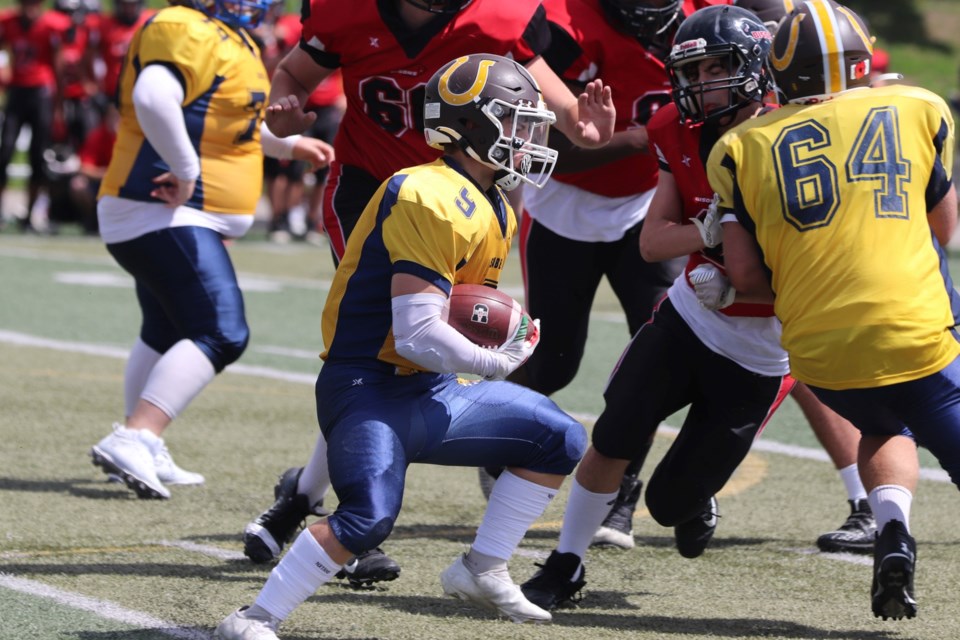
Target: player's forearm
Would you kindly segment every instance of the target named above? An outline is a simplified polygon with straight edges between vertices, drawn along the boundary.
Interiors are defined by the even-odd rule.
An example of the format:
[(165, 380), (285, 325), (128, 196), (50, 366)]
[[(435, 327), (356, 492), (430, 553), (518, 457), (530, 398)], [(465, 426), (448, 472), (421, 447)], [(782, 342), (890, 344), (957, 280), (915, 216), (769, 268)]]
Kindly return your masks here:
[(296, 96), (301, 105), (305, 104), (310, 91), (281, 63), (277, 68), (271, 82), (271, 88), (269, 100), (270, 104), (282, 98), (292, 95)]
[(133, 90), (133, 102), (139, 125), (147, 140), (166, 164), (170, 167), (170, 171), (181, 180), (195, 180), (200, 174), (200, 164), (198, 155), (191, 142), (186, 126), (182, 109), (184, 94), (183, 87), (171, 71), (162, 65), (148, 65), (139, 75)]
[[(648, 140), (644, 126), (639, 128), (615, 133), (609, 143), (602, 147), (589, 149), (572, 144), (565, 136), (555, 144), (551, 138), (551, 146), (558, 149), (558, 159), (555, 170), (558, 174), (579, 172), (595, 168), (633, 155), (649, 153)], [(553, 137), (560, 138), (554, 131)]]

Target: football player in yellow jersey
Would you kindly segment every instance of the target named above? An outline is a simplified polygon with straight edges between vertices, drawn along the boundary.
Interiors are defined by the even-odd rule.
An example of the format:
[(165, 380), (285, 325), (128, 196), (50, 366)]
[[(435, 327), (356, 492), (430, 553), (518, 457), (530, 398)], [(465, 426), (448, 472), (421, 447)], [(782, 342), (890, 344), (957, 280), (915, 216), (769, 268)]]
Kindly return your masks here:
[[(440, 576), (444, 593), (493, 609), (517, 622), (551, 620), (550, 613), (529, 602), (510, 578), (506, 564), (531, 524), (542, 514), (566, 475), (573, 471), (586, 446), (586, 430), (544, 395), (502, 380), (528, 357), (538, 341), (538, 323), (531, 321), (500, 351), (477, 347), (442, 319), (452, 286), (463, 283), (496, 285), (515, 230), (512, 211), (504, 192), (525, 183), (540, 186), (550, 176), (557, 154), (546, 146), (546, 133), (555, 116), (545, 108), (536, 80), (518, 63), (499, 56), (474, 53), (442, 66), (427, 83), (424, 107), (426, 141), (446, 152), (440, 160), (396, 173), (383, 183), (362, 213), (339, 266), (323, 313), (324, 363), (316, 385), (318, 419), (329, 448), (330, 478), (340, 501), (335, 514), (312, 524), (294, 540), (252, 605), (232, 613), (219, 626), (214, 637), (224, 640), (275, 640), (278, 624), (355, 556), (382, 543), (390, 534), (401, 506), (407, 466), (413, 462), (461, 466), (506, 465), (492, 491), (484, 518), (469, 552), (456, 559)], [(477, 374), (486, 380), (470, 382), (457, 378), (457, 373)]]
[(727, 133), (714, 148), (707, 164), (711, 185), (719, 193), (727, 271), (736, 292), (772, 300), (783, 325), (782, 343), (790, 355), (791, 371), (825, 403), (862, 430), (858, 465), (880, 533), (875, 543), (872, 607), (875, 616), (898, 619), (917, 615), (913, 586), (916, 546), (909, 527), (909, 513), (918, 477), (917, 440), (931, 451), (956, 484), (960, 484), (960, 347), (955, 329), (960, 303), (947, 269), (944, 247), (957, 224), (957, 195), (951, 182), (954, 123), (944, 101), (927, 90), (897, 85), (870, 89), (872, 40), (859, 16), (831, 0), (804, 0), (781, 23), (770, 53), (774, 76), (789, 104)]
[(198, 4), (169, 7), (158, 12), (134, 36), (122, 71), (119, 94), (121, 120), (113, 156), (101, 186), (98, 204), (99, 229), (111, 255), (134, 277), (142, 318), (140, 333), (128, 360), (125, 375), (125, 422), (92, 448), (93, 463), (123, 480), (141, 498), (170, 498), (169, 484), (200, 484), (203, 476), (182, 470), (173, 462), (160, 434), (221, 369), (241, 357), (249, 336), (241, 292), (223, 239), (241, 236), (250, 228), (261, 188), (263, 154), (296, 158), (322, 166), (332, 159), (332, 148), (317, 139), (294, 137), (281, 140), (261, 128), (269, 85), (258, 50), (244, 30), (259, 21), (267, 4), (261, 0), (198, 0)]

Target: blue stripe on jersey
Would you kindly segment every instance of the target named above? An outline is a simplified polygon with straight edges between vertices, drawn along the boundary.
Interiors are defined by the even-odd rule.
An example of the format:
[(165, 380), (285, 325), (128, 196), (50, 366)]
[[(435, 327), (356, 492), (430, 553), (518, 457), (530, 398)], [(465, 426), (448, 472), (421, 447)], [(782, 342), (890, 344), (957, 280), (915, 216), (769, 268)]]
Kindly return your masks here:
[[(952, 177), (946, 175), (946, 171), (941, 161), (940, 154), (944, 152), (943, 147), (948, 131), (946, 122), (941, 121), (941, 125), (939, 130), (933, 141), (937, 154), (935, 158), (925, 194), (927, 211), (930, 211), (947, 193), (952, 186)], [(946, 153), (952, 153), (952, 150), (947, 150)]]
[[(390, 179), (378, 207), (376, 224), (364, 241), (355, 272), (350, 277), (340, 301), (336, 330), (329, 351), (328, 359), (377, 358), (388, 337), (392, 326), (391, 281), (395, 269), (383, 240), (383, 225), (398, 200), (398, 196), (406, 175), (395, 175)], [(424, 278), (432, 282), (437, 276)]]
[[(214, 79), (211, 87), (192, 102), (184, 107), (184, 118), (188, 134), (195, 152), (200, 156), (200, 145), (203, 135), (207, 112), (212, 98), (226, 78), (218, 75)], [(191, 198), (185, 205), (202, 211), (204, 207), (204, 191), (203, 174), (202, 170), (197, 180), (194, 192)]]
[(394, 273), (403, 273), (412, 275), (427, 281), (441, 289), (449, 296), (452, 285), (447, 279), (433, 270), (411, 261), (397, 261), (393, 266)]
[[(947, 253), (940, 244), (932, 230), (931, 231), (931, 240), (938, 255), (939, 259), (939, 269), (944, 282), (945, 289), (950, 301), (951, 311), (955, 326), (960, 324), (960, 297), (955, 288), (949, 270), (948, 258)], [(957, 336), (956, 331), (954, 331), (955, 338)]]

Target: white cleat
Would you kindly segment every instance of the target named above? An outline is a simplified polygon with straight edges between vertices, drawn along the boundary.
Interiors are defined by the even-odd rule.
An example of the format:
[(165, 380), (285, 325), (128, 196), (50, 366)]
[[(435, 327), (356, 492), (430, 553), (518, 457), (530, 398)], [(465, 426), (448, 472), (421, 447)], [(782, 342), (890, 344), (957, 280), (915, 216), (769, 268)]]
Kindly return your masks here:
[(276, 634), (280, 620), (267, 614), (262, 617), (249, 615), (250, 608), (245, 606), (235, 611), (228, 616), (219, 624), (214, 633), (214, 640), (280, 640)]
[(152, 453), (157, 476), (163, 484), (178, 485), (202, 485), (205, 481), (204, 476), (198, 473), (187, 471), (179, 467), (174, 461), (163, 439), (156, 436), (145, 430), (140, 430), (139, 434), (141, 439)]
[(142, 441), (137, 432), (118, 424), (114, 424), (114, 431), (92, 447), (90, 454), (94, 465), (101, 467), (105, 473), (119, 476), (127, 486), (135, 492), (140, 499), (168, 499), (171, 493), (162, 483), (157, 474), (151, 451)]
[(506, 568), (475, 575), (465, 566), (461, 555), (441, 575), (441, 584), (446, 595), (474, 603), (498, 613), (517, 623), (530, 622), (540, 623), (552, 621), (552, 617), (550, 613), (527, 600), (518, 586), (513, 582)]

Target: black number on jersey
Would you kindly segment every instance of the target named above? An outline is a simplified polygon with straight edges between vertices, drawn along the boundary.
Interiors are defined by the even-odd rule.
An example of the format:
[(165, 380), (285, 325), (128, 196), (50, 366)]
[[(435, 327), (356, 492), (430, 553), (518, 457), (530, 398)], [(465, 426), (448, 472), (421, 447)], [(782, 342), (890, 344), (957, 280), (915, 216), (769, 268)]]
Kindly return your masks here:
[(364, 80), (359, 87), (366, 114), (384, 130), (398, 138), (410, 130), (423, 131), (423, 105), (425, 97), (425, 85), (421, 84), (406, 90), (400, 87), (394, 79), (383, 77), (374, 77)]

